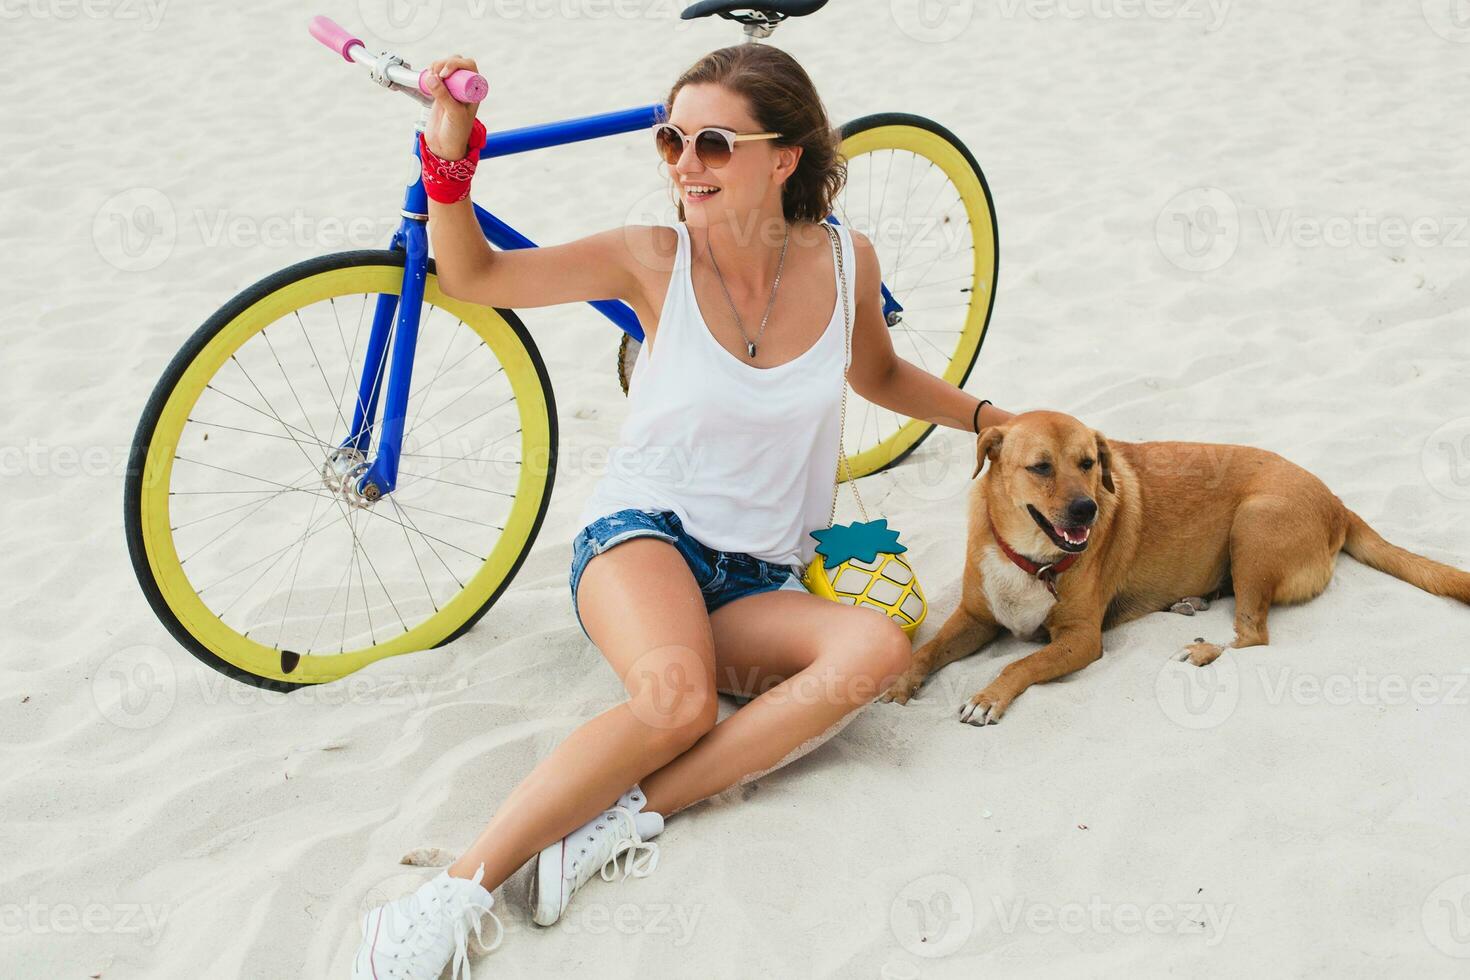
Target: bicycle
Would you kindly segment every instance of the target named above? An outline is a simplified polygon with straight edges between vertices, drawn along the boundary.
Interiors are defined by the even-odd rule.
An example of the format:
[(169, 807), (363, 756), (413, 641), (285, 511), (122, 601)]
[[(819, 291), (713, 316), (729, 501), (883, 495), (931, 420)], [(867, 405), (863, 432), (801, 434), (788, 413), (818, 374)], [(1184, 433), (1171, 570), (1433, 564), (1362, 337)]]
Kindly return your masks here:
[[(134, 571), (154, 612), (174, 637), (203, 663), (245, 683), (281, 692), (335, 680), (386, 657), (442, 646), (470, 630), (509, 586), (541, 527), (554, 483), (558, 443), (554, 394), (535, 342), (514, 310), (467, 304), (443, 295), (428, 251), (426, 193), (417, 179), (404, 192), (401, 223), (384, 250), (345, 251), (298, 262), (244, 289), (204, 322), (170, 361), (144, 408), (131, 449), (125, 485), (125, 528)], [(840, 127), (850, 178), (831, 221), (846, 221), (875, 240), (885, 274), (884, 309), (899, 354), (961, 386), (976, 361), (993, 306), (999, 249), (994, 209), (980, 165), (952, 132), (920, 115), (887, 112), (863, 116)], [(490, 133), (481, 159), (641, 131), (665, 120), (662, 103)], [(934, 429), (933, 423), (900, 418), (855, 396), (844, 438), (853, 478), (900, 463)], [(311, 34), (384, 87), (413, 96), (423, 105), (413, 147), (429, 101), (406, 61), (385, 51), (375, 55), (338, 25), (318, 16)], [(759, 43), (787, 18), (814, 14), (827, 0), (701, 0), (681, 12), (684, 19), (714, 15), (743, 24), (746, 42)], [(620, 329), (618, 372), (623, 391), (644, 333), (631, 307), (616, 299), (589, 303)], [(474, 211), (487, 240), (500, 249), (536, 247), (531, 240), (476, 203)], [(484, 78), (461, 70), (447, 81), (458, 99), (474, 102), (485, 95)], [(897, 182), (905, 194), (896, 248), (881, 231)], [(914, 227), (945, 239), (938, 249), (922, 245)]]

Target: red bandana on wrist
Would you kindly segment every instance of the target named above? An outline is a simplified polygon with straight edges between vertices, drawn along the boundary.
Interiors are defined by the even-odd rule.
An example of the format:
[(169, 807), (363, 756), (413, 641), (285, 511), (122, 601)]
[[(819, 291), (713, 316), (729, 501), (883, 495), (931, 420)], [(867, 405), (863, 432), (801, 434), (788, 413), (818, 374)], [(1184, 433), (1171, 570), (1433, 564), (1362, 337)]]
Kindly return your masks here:
[(469, 196), (471, 180), (479, 160), (479, 151), (486, 142), (486, 128), (479, 119), (474, 119), (465, 157), (459, 160), (446, 161), (435, 155), (429, 148), (423, 133), (419, 132), (419, 150), (422, 167), (422, 182), (429, 198), (440, 203), (455, 203)]

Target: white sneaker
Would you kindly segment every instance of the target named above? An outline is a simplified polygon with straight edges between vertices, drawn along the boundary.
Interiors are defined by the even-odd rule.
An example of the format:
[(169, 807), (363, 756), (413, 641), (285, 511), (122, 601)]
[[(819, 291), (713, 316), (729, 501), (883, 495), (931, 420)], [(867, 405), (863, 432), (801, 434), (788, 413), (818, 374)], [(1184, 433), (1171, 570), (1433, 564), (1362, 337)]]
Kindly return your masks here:
[(611, 881), (620, 855), (627, 851), (623, 876), (645, 877), (657, 867), (659, 845), (647, 842), (663, 830), (663, 816), (653, 811), (642, 812), (646, 799), (636, 784), (611, 807), (574, 832), (545, 848), (539, 853), (531, 881), (529, 898), (534, 921), (544, 927), (555, 923), (566, 909), (573, 893), (588, 881), (599, 868), (604, 880)]
[[(491, 911), (494, 897), (480, 885), (485, 869), (481, 864), (473, 880), (454, 877), (443, 871), (414, 892), (367, 912), (361, 921), (363, 940), (353, 961), (352, 980), (436, 980), (453, 957), (452, 977), (470, 979), (469, 947), (472, 930), (477, 953), (488, 953), (499, 945), (504, 933), (500, 921)], [(482, 915), (489, 914), (496, 931), (494, 942), (485, 947), (480, 935)]]

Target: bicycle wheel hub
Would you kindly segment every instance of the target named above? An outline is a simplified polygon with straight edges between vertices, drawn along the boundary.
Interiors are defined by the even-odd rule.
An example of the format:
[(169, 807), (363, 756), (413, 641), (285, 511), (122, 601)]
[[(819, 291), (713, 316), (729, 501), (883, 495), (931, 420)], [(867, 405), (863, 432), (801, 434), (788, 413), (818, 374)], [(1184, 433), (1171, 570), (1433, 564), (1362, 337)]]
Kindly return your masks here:
[(368, 471), (368, 464), (363, 453), (354, 447), (339, 447), (330, 452), (321, 468), (322, 484), (335, 496), (353, 507), (368, 508), (382, 496), (375, 484), (368, 484), (359, 491), (358, 487), (362, 477)]

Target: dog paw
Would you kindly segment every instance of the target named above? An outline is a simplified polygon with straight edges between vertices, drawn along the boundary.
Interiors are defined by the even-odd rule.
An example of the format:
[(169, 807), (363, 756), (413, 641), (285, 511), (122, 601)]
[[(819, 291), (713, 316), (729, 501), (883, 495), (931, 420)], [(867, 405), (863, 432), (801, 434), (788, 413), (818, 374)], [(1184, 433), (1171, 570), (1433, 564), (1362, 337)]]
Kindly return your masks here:
[(1214, 661), (1225, 651), (1227, 647), (1203, 641), (1203, 637), (1197, 637), (1195, 642), (1185, 646), (1173, 659), (1181, 662), (1186, 661), (1196, 666), (1206, 666)]
[(905, 705), (917, 691), (920, 684), (901, 680), (877, 698), (880, 703), (894, 703)]
[(1208, 610), (1210, 606), (1208, 599), (1196, 596), (1181, 598), (1170, 607), (1170, 611), (1178, 614), (1191, 616), (1198, 612)]
[(998, 723), (1012, 699), (994, 693), (989, 688), (973, 696), (967, 704), (961, 707), (958, 717), (959, 722), (979, 727)]

